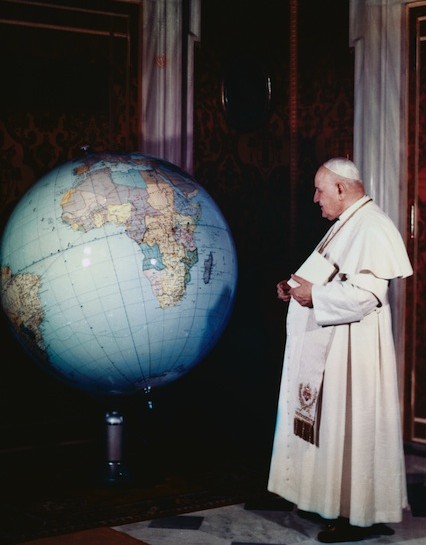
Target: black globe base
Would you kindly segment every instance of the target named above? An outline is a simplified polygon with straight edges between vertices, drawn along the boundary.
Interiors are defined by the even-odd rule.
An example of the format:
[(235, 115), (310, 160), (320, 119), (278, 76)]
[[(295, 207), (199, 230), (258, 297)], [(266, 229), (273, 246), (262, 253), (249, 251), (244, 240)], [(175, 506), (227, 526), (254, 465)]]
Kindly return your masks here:
[(117, 411), (106, 412), (105, 418), (106, 430), (106, 462), (103, 471), (102, 480), (105, 484), (112, 485), (120, 485), (127, 484), (131, 481), (129, 472), (123, 462), (123, 433), (124, 419), (122, 414)]
[(105, 465), (103, 474), (101, 478), (102, 482), (107, 485), (114, 486), (120, 486), (130, 484), (132, 481), (131, 475), (128, 469), (122, 462), (114, 462), (108, 461)]

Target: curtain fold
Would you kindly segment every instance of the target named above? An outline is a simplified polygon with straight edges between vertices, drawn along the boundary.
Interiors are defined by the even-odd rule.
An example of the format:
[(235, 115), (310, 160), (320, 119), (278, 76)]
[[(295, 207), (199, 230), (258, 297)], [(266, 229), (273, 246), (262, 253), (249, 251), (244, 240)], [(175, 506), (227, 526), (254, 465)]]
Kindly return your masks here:
[(142, 46), (142, 83), (142, 120), (141, 151), (169, 161), (192, 173), (193, 104), (193, 41), (199, 38), (200, 0), (143, 0)]
[[(405, 60), (403, 54), (405, 41), (404, 20), (404, 11), (406, 0), (350, 0), (350, 46), (355, 47), (355, 79), (354, 98), (355, 102), (354, 139), (354, 161), (358, 165), (366, 186), (366, 191), (383, 209), (393, 220), (404, 237), (406, 231), (405, 220), (406, 216), (407, 194), (405, 175), (407, 155), (405, 133), (406, 113), (403, 106), (404, 102)], [(396, 352), (397, 356), (400, 391), (400, 398), (403, 399), (404, 340), (405, 306), (405, 283), (394, 281), (391, 285), (391, 301)]]
[(403, 232), (404, 226), (401, 202), (400, 184), (403, 173), (404, 158), (401, 152), (403, 139), (403, 121), (401, 113), (401, 89), (402, 79), (401, 56), (401, 28), (403, 0), (350, 0), (350, 45), (355, 48), (355, 90), (354, 159), (362, 174), (369, 194), (390, 216)]

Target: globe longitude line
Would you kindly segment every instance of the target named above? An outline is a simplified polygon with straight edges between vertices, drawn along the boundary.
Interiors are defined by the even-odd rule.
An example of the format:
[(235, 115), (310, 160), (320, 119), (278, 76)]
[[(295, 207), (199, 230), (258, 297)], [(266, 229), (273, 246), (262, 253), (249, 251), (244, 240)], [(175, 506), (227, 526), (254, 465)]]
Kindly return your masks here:
[[(186, 338), (179, 352), (174, 359), (174, 363), (167, 369), (168, 373), (172, 372), (180, 362), (180, 355), (184, 352), (188, 342), (189, 342), (189, 338)], [(173, 187), (175, 192), (178, 192), (187, 202), (187, 197), (182, 191), (179, 186), (179, 184), (175, 185), (172, 181), (167, 178), (160, 173), (156, 172), (157, 175), (165, 182)], [(191, 329), (195, 322), (195, 318), (194, 314), (192, 315), (191, 326), (187, 329)], [(174, 339), (175, 340), (182, 340), (176, 333)], [(151, 372), (152, 368), (152, 361), (150, 361), (149, 367)], [(165, 332), (164, 328), (165, 324), (163, 321), (163, 339)], [(149, 330), (148, 333), (148, 343), (151, 343), (150, 339)], [(176, 332), (177, 330), (180, 328), (176, 328)]]
[[(180, 356), (184, 351), (186, 347), (189, 340), (188, 336), (183, 344), (179, 354), (176, 354), (175, 361), (171, 366), (168, 371), (171, 372), (175, 369), (179, 362), (180, 358)], [(192, 318), (190, 321), (191, 325), (191, 331), (193, 328), (193, 326), (195, 322), (195, 313), (193, 313)], [(177, 336), (174, 337), (177, 338)], [(197, 286), (198, 288), (198, 283)]]
[[(136, 345), (131, 325), (128, 314), (126, 305), (123, 304), (123, 309), (125, 313), (128, 327), (131, 334), (131, 338), (134, 351), (136, 355), (140, 371), (142, 376), (142, 380), (145, 382), (145, 386), (148, 387), (148, 382), (145, 374), (142, 367), (138, 351)], [(114, 260), (111, 259), (112, 264), (115, 275), (116, 281), (116, 285), (120, 293), (121, 300), (123, 303), (123, 293), (121, 287), (120, 279), (116, 269)], [(109, 237), (106, 237), (106, 241), (110, 255), (111, 257), (111, 249), (110, 244)], [(115, 364), (112, 363), (113, 367), (117, 369), (121, 374), (121, 371), (116, 368)], [(132, 383), (126, 376), (125, 379)]]
[[(77, 248), (86, 246), (91, 242), (104, 240), (107, 243), (110, 251), (109, 243), (109, 239), (121, 236), (125, 230), (124, 228), (118, 232), (109, 235), (99, 236), (93, 236), (91, 241), (86, 240), (72, 243), (72, 245), (64, 244), (60, 234), (60, 230), (55, 224), (56, 235), (59, 243), (57, 251), (43, 256), (37, 260), (33, 260), (29, 265), (13, 272), (13, 274), (20, 274), (30, 271), (36, 266), (51, 261), (48, 267), (45, 267), (45, 272), (52, 267), (56, 261), (61, 260), (66, 268), (68, 277), (72, 277), (66, 263), (66, 259), (64, 259), (64, 255), (69, 252), (73, 251)], [(95, 337), (100, 349), (102, 350), (110, 364), (120, 374), (124, 380), (130, 384), (133, 383), (128, 378), (114, 363), (102, 347), (97, 338)], [(146, 384), (146, 378), (143, 372), (140, 361), (138, 356), (138, 363), (143, 379)], [(85, 320), (90, 323), (87, 315), (82, 308), (81, 311)], [(77, 240), (81, 240), (87, 232), (84, 232), (79, 236)], [(74, 290), (74, 296), (76, 300), (79, 300), (79, 296)], [(67, 223), (61, 220), (61, 223), (72, 229)], [(41, 233), (38, 231), (39, 236), (42, 236), (46, 233)], [(58, 219), (58, 216), (55, 216), (55, 223)]]
[[(172, 371), (179, 363), (179, 357), (185, 350), (186, 347), (189, 341), (189, 338), (187, 338), (180, 351), (179, 356), (177, 356), (175, 362), (170, 369)], [(191, 322), (191, 326), (193, 326), (196, 321), (197, 317), (195, 312), (194, 312), (190, 321)], [(200, 287), (200, 282), (201, 276), (199, 276), (196, 286), (196, 293)], [(204, 352), (205, 355), (208, 351), (209, 349), (210, 348), (206, 346)], [(199, 359), (201, 359), (202, 355), (201, 354)], [(193, 342), (193, 339), (191, 339), (191, 342)], [(211, 294), (209, 296), (211, 299)], [(207, 310), (208, 308), (204, 309)], [(202, 289), (202, 284), (201, 287)]]
[[(160, 178), (168, 184), (172, 185), (176, 191), (183, 195), (186, 200), (187, 198), (181, 191), (179, 185), (175, 186), (175, 184), (171, 183), (169, 179), (157, 172)], [(132, 332), (132, 343), (136, 353), (138, 360), (138, 364), (142, 374), (144, 382), (147, 383), (142, 367), (138, 352), (137, 352), (134, 338)], [(168, 370), (169, 372), (173, 370), (180, 362), (179, 356), (177, 356), (174, 363), (172, 365)], [(96, 194), (96, 189), (93, 182), (92, 176), (90, 175), (84, 179), (89, 179), (92, 186), (93, 194)], [(180, 354), (184, 353), (189, 340), (188, 337), (180, 350)], [(130, 329), (131, 330), (127, 309), (123, 307), (126, 314), (126, 318)], [(195, 322), (195, 315), (192, 315), (191, 326), (193, 326)], [(151, 344), (149, 329), (147, 332), (148, 340), (148, 344)], [(213, 227), (217, 228), (217, 226), (209, 225), (207, 223), (202, 226), (205, 227)], [(152, 361), (150, 361), (149, 366), (150, 372), (152, 369)], [(224, 232), (226, 232), (224, 228), (220, 229)], [(119, 285), (121, 296), (123, 295)], [(118, 280), (118, 276), (116, 272), (116, 277)], [(146, 308), (145, 310), (145, 317), (146, 315)], [(109, 241), (107, 241), (107, 242), (109, 246)], [(177, 339), (177, 334), (175, 338)]]
[[(126, 306), (123, 304), (123, 309), (126, 316), (127, 323), (129, 330), (131, 333), (131, 340), (135, 355), (136, 355), (138, 364), (141, 374), (141, 379), (145, 384), (145, 388), (149, 387), (148, 379), (143, 369), (142, 363), (137, 349), (135, 340)], [(114, 262), (111, 259), (113, 266), (114, 272), (115, 272), (118, 289), (123, 302), (123, 294)], [(96, 195), (96, 188), (93, 182), (93, 178), (90, 173), (88, 177), (92, 186), (93, 194)], [(151, 351), (149, 348), (148, 352), (149, 362), (148, 367), (150, 373), (152, 370), (152, 366)], [(150, 347), (151, 344), (149, 327), (147, 330), (147, 343)], [(106, 242), (108, 246), (110, 253), (112, 248), (110, 247), (108, 237), (106, 237)], [(145, 318), (146, 323), (148, 323), (148, 318), (146, 314), (146, 308), (144, 308)], [(112, 179), (112, 173), (110, 169), (112, 183), (116, 186), (116, 182)], [(115, 369), (117, 367), (111, 362)], [(142, 255), (142, 252), (139, 246), (139, 250)], [(134, 185), (135, 188), (139, 186)]]
[[(226, 229), (223, 228), (216, 225), (211, 224), (204, 222), (206, 223), (198, 223), (198, 228), (206, 228), (206, 227), (210, 230), (221, 231), (226, 233)], [(180, 362), (180, 355), (184, 352), (187, 345), (189, 341), (189, 338), (187, 338), (175, 360), (175, 363), (170, 367), (170, 371), (176, 368), (176, 367)], [(202, 357), (208, 353), (212, 345), (215, 345), (213, 340), (204, 347), (203, 354), (200, 354), (199, 359), (201, 361)], [(193, 326), (197, 319), (196, 313), (192, 313), (191, 326)], [(200, 286), (201, 275), (199, 275), (196, 286), (196, 294)], [(208, 297), (211, 298), (211, 292)], [(197, 248), (201, 245), (197, 244)], [(209, 308), (207, 306), (206, 310)], [(193, 339), (190, 340), (193, 341)]]
[[(175, 361), (172, 365), (169, 370), (169, 372), (173, 371), (178, 365), (180, 361), (180, 357), (185, 350), (189, 341), (189, 337), (187, 337), (178, 355), (176, 356)], [(193, 326), (196, 320), (196, 315), (194, 312), (192, 315), (192, 319), (190, 320), (191, 326), (191, 331), (193, 328)], [(200, 224), (198, 219), (197, 228), (203, 227), (206, 225), (204, 224)], [(198, 289), (200, 285), (198, 281), (197, 280), (196, 289), (196, 294), (198, 291)], [(197, 250), (198, 254), (199, 257), (199, 251)], [(199, 216), (200, 218), (201, 216), (201, 212)], [(216, 229), (216, 226), (212, 226), (210, 227), (215, 227)], [(199, 246), (197, 243), (197, 249)], [(200, 205), (200, 210), (201, 208), (201, 203)]]
[[(93, 340), (97, 343), (105, 358), (114, 369), (128, 384), (132, 384), (132, 382), (127, 376), (114, 362), (105, 350), (97, 336), (92, 336)], [(110, 238), (121, 236), (122, 232), (121, 228), (119, 232), (101, 237), (93, 237), (92, 243), (94, 241), (104, 240), (104, 241), (108, 247), (110, 258), (111, 256)], [(123, 301), (123, 295), (121, 291), (119, 279), (112, 258), (111, 261), (115, 275), (116, 282), (115, 286), (117, 286), (120, 291), (121, 300)], [(91, 186), (92, 184), (93, 193), (96, 197), (96, 189), (94, 185), (92, 176), (89, 174), (85, 179), (89, 179)], [(90, 320), (83, 307), (81, 307), (81, 311), (85, 320), (90, 324)], [(140, 369), (144, 381), (146, 382), (146, 379), (140, 364), (139, 357), (137, 354)], [(86, 246), (89, 241), (85, 241), (80, 246)], [(74, 291), (76, 299), (79, 300), (79, 295)], [(73, 250), (80, 245), (75, 245), (71, 246)], [(64, 246), (59, 236), (60, 246)], [(132, 341), (135, 349), (134, 342), (132, 335)], [(127, 316), (126, 310), (123, 304), (124, 310)], [(79, 182), (75, 187), (82, 184)], [(67, 222), (62, 221), (65, 225)]]
[[(91, 335), (92, 339), (97, 343), (100, 349), (109, 363), (127, 383), (132, 384), (132, 382), (128, 378), (119, 368), (112, 360), (103, 347), (99, 340), (98, 336)], [(91, 321), (88, 316), (84, 309), (84, 306), (80, 305), (81, 311), (83, 317), (90, 326)], [(67, 262), (68, 261), (64, 260), (64, 267), (66, 268), (67, 272), (69, 278), (73, 278), (72, 277), (71, 273), (68, 268)], [(80, 297), (73, 287), (72, 287), (75, 299), (80, 302)], [(95, 240), (102, 240), (102, 237), (106, 239), (107, 244), (109, 245), (108, 236), (100, 237)], [(71, 282), (71, 286), (74, 286), (73, 282)], [(72, 247), (75, 248), (75, 246)]]
[[(64, 255), (69, 251), (73, 251), (77, 248), (87, 246), (90, 242), (103, 241), (108, 245), (109, 251), (111, 251), (110, 244), (110, 240), (120, 236), (127, 231), (125, 227), (121, 227), (120, 231), (110, 234), (102, 236), (93, 236), (91, 241), (86, 240), (79, 242), (75, 242), (70, 245), (68, 244), (64, 245), (60, 235), (60, 229), (56, 229), (58, 234), (59, 248), (59, 252), (53, 252), (49, 255), (44, 256), (38, 260), (33, 262), (26, 268), (18, 272), (22, 272), (27, 270), (34, 265), (53, 258), (54, 261), (59, 260), (64, 260)], [(142, 378), (146, 385), (148, 385), (146, 374), (144, 372), (135, 343), (132, 333), (132, 342), (138, 361), (138, 365), (141, 372)], [(127, 382), (132, 383), (120, 370), (106, 354), (109, 362)], [(119, 278), (115, 269), (117, 285), (120, 286)], [(87, 232), (87, 230), (78, 237), (81, 240)], [(73, 229), (66, 222), (62, 221), (69, 229)], [(147, 321), (146, 310), (143, 306), (146, 319)], [(149, 363), (149, 368), (152, 369), (152, 362)], [(89, 321), (84, 313), (84, 317), (89, 324)], [(148, 332), (148, 344), (150, 344), (149, 337), (149, 329)], [(78, 299), (78, 294), (74, 292), (75, 297)], [(120, 294), (122, 297), (122, 292), (120, 288)], [(127, 316), (128, 325), (130, 322)], [(102, 350), (102, 346), (99, 343), (99, 346)], [(54, 254), (58, 254), (56, 258)], [(99, 233), (98, 229), (95, 230)], [(139, 247), (142, 256), (142, 252)]]

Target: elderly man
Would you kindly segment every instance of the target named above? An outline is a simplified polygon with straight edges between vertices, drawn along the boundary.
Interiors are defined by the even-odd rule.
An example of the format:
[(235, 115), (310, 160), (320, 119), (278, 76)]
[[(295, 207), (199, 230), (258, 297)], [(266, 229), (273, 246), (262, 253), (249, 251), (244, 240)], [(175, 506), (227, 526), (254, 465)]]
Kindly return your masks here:
[(294, 503), (301, 511), (318, 514), (331, 523), (317, 535), (320, 542), (360, 541), (373, 533), (394, 531), (380, 523), (399, 523), (407, 503), (405, 474), (395, 356), (388, 291), (391, 279), (407, 277), (413, 272), (400, 234), (390, 219), (366, 194), (356, 166), (349, 160), (338, 158), (327, 161), (319, 169), (315, 177), (314, 202), (319, 204), (324, 218), (336, 221), (320, 243), (301, 271), (277, 285), (278, 297), (289, 304), (287, 316), (287, 336), (268, 489)]

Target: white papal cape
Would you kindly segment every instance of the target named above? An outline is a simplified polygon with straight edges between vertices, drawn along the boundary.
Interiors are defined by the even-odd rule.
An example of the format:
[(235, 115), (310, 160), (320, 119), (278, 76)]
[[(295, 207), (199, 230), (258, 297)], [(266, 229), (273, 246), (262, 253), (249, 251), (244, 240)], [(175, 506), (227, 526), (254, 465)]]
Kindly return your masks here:
[[(287, 316), (287, 336), (268, 489), (294, 503), (302, 510), (319, 514), (325, 518), (348, 517), (352, 525), (367, 526), (381, 522), (400, 522), (407, 503), (405, 472), (395, 355), (387, 281), (411, 275), (412, 270), (402, 238), (393, 223), (383, 211), (370, 201), (348, 219), (352, 212), (368, 199), (363, 197), (342, 215), (333, 227), (335, 234), (324, 250), (324, 255), (338, 267), (338, 273), (326, 286), (313, 286), (314, 309), (305, 308), (291, 299)], [(302, 355), (307, 338), (326, 332), (330, 339), (324, 360), (319, 422), (319, 441), (317, 446), (294, 434), (294, 415), (300, 402), (299, 386)], [(365, 316), (365, 310), (352, 294), (360, 288), (372, 292), (377, 300)]]

